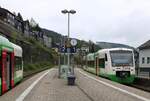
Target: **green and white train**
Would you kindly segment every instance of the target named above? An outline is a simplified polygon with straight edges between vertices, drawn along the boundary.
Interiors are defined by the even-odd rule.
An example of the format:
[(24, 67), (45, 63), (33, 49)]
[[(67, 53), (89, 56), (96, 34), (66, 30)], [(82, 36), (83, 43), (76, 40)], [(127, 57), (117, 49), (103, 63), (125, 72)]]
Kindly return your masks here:
[(133, 83), (135, 76), (135, 66), (134, 57), (134, 53), (132, 49), (122, 48), (113, 48), (109, 49), (105, 49), (99, 50), (99, 51), (95, 53), (91, 53), (84, 57), (85, 64), (83, 68), (87, 71), (91, 72), (99, 76), (102, 76), (108, 78), (113, 81), (119, 82), (120, 83), (124, 83), (128, 84)]
[(22, 80), (23, 76), (23, 69), (22, 52), (22, 48), (19, 46), (12, 43), (6, 38), (2, 36), (0, 36), (0, 95), (4, 93), (15, 86), (16, 84)]

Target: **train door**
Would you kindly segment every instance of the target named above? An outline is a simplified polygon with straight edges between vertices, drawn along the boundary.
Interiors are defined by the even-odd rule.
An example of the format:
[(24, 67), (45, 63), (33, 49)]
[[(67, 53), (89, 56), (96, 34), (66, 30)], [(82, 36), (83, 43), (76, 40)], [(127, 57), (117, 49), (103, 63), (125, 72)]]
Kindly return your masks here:
[(105, 70), (104, 68), (104, 72), (106, 75), (108, 70), (109, 72), (108, 68), (109, 70), (108, 65), (108, 60), (106, 52), (105, 54), (105, 65), (104, 63), (105, 67), (104, 65)]
[(101, 74), (102, 75), (106, 74), (105, 73), (105, 58), (100, 58), (99, 61), (99, 66)]
[(11, 58), (10, 59), (10, 54), (6, 54), (6, 66), (5, 70), (6, 74), (6, 84), (8, 85), (6, 85), (8, 89), (10, 88), (11, 74), (11, 67), (10, 69), (11, 65), (10, 61), (11, 62), (10, 60)]
[(96, 68), (96, 75), (99, 75), (100, 71), (99, 73), (99, 63), (98, 58), (97, 56), (95, 60)]
[(11, 53), (4, 51), (2, 53), (2, 93), (4, 93), (5, 92), (13, 86), (12, 82), (13, 78), (12, 75), (13, 77), (13, 71), (14, 73), (12, 66), (13, 68), (12, 63), (12, 55), (13, 57), (12, 53)]

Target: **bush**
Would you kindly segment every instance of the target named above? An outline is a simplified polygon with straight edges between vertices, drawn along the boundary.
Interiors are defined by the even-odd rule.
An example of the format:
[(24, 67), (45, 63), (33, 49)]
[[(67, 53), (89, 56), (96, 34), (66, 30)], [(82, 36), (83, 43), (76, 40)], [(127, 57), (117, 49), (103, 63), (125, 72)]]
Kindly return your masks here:
[(24, 66), (24, 72), (36, 71), (39, 70), (43, 69), (50, 68), (53, 66), (52, 63), (48, 62), (39, 62), (41, 63), (30, 64), (32, 63), (25, 65)]

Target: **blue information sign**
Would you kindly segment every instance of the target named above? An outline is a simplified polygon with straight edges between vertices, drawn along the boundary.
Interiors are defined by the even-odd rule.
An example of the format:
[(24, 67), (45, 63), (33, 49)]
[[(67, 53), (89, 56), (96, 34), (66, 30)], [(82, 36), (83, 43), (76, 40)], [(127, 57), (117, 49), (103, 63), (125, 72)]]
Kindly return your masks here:
[(67, 47), (69, 48), (62, 46), (60, 50), (61, 50), (62, 53), (76, 53), (76, 47), (75, 46), (73, 47)]
[(76, 47), (71, 47), (71, 53), (76, 53)]

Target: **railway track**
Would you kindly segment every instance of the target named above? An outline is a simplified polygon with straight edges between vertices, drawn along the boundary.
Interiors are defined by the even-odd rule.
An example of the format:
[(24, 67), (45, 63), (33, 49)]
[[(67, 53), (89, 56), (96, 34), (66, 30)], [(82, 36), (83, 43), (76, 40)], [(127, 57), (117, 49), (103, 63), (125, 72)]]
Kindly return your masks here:
[(147, 92), (150, 92), (150, 87), (147, 87), (135, 84), (130, 84), (132, 85), (127, 85), (138, 89), (139, 89), (143, 90)]
[(150, 79), (140, 78), (135, 78), (135, 80), (134, 84), (128, 85), (139, 89), (149, 92), (150, 92)]
[[(148, 79), (140, 80), (136, 78), (134, 84), (124, 84), (124, 85), (136, 88), (147, 92), (150, 92), (150, 79)], [(95, 75), (95, 74), (86, 70), (85, 71), (94, 75)], [(100, 76), (101, 77), (107, 79), (108, 79), (108, 78)], [(141, 78), (140, 77), (140, 79), (141, 79)], [(145, 84), (146, 84), (146, 85), (145, 86)]]

